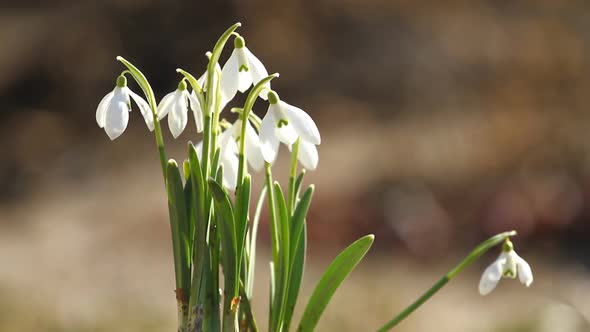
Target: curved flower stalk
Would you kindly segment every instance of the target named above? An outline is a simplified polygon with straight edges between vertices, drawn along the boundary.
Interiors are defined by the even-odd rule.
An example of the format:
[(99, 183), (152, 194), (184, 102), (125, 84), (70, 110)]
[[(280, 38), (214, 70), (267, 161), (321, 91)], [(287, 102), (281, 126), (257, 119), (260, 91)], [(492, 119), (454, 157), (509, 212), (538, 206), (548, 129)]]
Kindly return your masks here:
[(494, 290), (502, 277), (515, 279), (517, 276), (522, 284), (528, 287), (532, 284), (534, 279), (530, 265), (513, 250), (513, 244), (508, 240), (505, 241), (501, 255), (483, 272), (479, 285), (479, 291), (481, 295), (486, 295)]
[(306, 169), (313, 170), (316, 168), (319, 160), (316, 145), (321, 144), (321, 139), (319, 131), (315, 123), (312, 119), (306, 112), (279, 99), (279, 97), (274, 91), (268, 92), (269, 107), (267, 112), (262, 121), (260, 129), (261, 152), (266, 162), (273, 163), (278, 153), (280, 141), (290, 147), (300, 138), (298, 159)]
[(122, 75), (117, 78), (116, 86), (113, 91), (107, 94), (100, 102), (97, 108), (96, 115), (96, 120), (100, 128), (103, 128), (111, 140), (113, 140), (120, 136), (126, 129), (129, 121), (129, 113), (131, 109), (130, 99), (133, 99), (138, 106), (147, 126), (150, 131), (154, 130), (153, 116), (148, 103), (141, 97), (132, 91), (127, 86), (127, 79)]
[[(225, 64), (222, 70), (222, 75), (221, 86), (222, 94), (230, 100), (235, 96), (238, 90), (243, 93), (249, 88), (268, 76), (268, 72), (262, 63), (245, 45), (245, 41), (241, 36), (237, 36), (234, 40), (234, 50)], [(266, 89), (260, 93), (260, 97), (266, 100), (268, 92), (270, 89), (270, 83), (268, 83)]]
[(158, 119), (161, 120), (168, 115), (168, 122), (169, 128), (174, 138), (176, 138), (185, 130), (188, 120), (188, 111), (189, 103), (195, 119), (197, 130), (200, 133), (203, 129), (203, 121), (202, 110), (199, 101), (193, 91), (192, 95), (188, 93), (186, 83), (182, 80), (175, 91), (170, 93), (163, 97), (158, 106), (157, 115), (158, 113)]

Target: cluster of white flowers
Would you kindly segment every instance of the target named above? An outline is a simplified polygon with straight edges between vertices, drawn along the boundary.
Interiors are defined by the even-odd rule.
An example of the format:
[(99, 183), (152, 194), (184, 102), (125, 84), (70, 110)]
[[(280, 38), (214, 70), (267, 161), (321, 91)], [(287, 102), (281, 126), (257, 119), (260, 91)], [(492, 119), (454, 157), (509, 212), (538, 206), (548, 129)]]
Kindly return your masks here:
[[(317, 147), (321, 142), (320, 133), (314, 121), (306, 112), (279, 99), (278, 95), (267, 82), (259, 96), (270, 104), (257, 133), (248, 119), (245, 137), (240, 137), (241, 120), (239, 119), (219, 135), (220, 162), (224, 167), (224, 183), (227, 188), (235, 188), (238, 171), (238, 146), (235, 142), (244, 139), (247, 159), (251, 167), (256, 170), (262, 170), (264, 162), (273, 163), (277, 157), (280, 141), (290, 148), (299, 139), (298, 159), (305, 169), (312, 170), (316, 168), (319, 160)], [(244, 92), (269, 75), (263, 63), (245, 46), (245, 40), (239, 35), (234, 40), (234, 49), (223, 68), (217, 67), (217, 73), (213, 75), (214, 80), (220, 79), (217, 74), (221, 73), (220, 84), (220, 111), (234, 98), (238, 91)], [(98, 107), (96, 115), (99, 126), (105, 130), (112, 141), (121, 135), (127, 127), (131, 108), (130, 97), (136, 102), (151, 132), (154, 128), (153, 115), (149, 105), (143, 98), (134, 93), (128, 88), (126, 78), (122, 75), (118, 77), (116, 89), (104, 97)], [(203, 110), (205, 106), (201, 104), (194, 91), (189, 92), (183, 78), (176, 90), (163, 97), (157, 107), (157, 117), (159, 121), (167, 116), (169, 129), (174, 138), (180, 137), (188, 122), (188, 108), (192, 110), (198, 132), (203, 132)], [(205, 92), (207, 90), (206, 81), (207, 71), (197, 80)]]

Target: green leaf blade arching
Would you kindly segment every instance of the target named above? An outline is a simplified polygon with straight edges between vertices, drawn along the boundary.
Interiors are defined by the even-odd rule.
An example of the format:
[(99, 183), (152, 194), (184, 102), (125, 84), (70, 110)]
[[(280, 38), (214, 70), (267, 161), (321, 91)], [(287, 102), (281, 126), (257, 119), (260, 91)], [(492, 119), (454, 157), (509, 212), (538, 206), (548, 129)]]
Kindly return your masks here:
[(181, 288), (186, 292), (190, 287), (190, 261), (187, 255), (186, 247), (188, 246), (188, 236), (189, 224), (185, 202), (184, 189), (178, 165), (175, 160), (169, 160), (167, 168), (167, 186), (170, 218), (173, 248), (175, 263), (175, 269), (177, 281), (177, 288)]
[(311, 297), (303, 314), (297, 331), (304, 332), (308, 332), (313, 331), (330, 300), (339, 286), (362, 259), (370, 248), (374, 240), (374, 235), (368, 235), (356, 241), (339, 254), (332, 262), (317, 285)]

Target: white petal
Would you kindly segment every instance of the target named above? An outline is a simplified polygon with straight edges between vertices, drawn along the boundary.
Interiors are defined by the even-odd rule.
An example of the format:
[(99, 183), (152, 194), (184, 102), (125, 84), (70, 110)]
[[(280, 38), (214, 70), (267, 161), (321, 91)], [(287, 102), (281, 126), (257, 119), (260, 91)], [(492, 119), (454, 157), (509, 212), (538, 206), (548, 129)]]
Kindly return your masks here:
[(201, 161), (203, 160), (202, 156), (203, 146), (203, 141), (200, 141), (195, 147), (196, 153), (197, 151), (197, 156), (199, 157), (199, 161)]
[(532, 284), (534, 279), (533, 276), (532, 271), (530, 266), (526, 261), (516, 254), (515, 255), (515, 259), (517, 266), (519, 279), (521, 283), (528, 287)]
[[(251, 78), (254, 85), (258, 84), (261, 80), (269, 76), (267, 71), (262, 62), (248, 49), (244, 47), (246, 54), (248, 58)], [(266, 100), (268, 92), (270, 89), (270, 83), (265, 85), (268, 89), (263, 90), (260, 95), (260, 97)]]
[(203, 131), (203, 118), (202, 109), (199, 101), (194, 91), (189, 95), (189, 97), (190, 107), (193, 112), (194, 117), (195, 119), (195, 123), (197, 128), (197, 132), (199, 133)]
[(157, 107), (157, 111), (158, 119), (159, 120), (163, 119), (170, 111), (172, 105), (175, 99), (175, 95), (176, 91), (172, 91), (174, 92), (169, 93), (163, 97)]
[(234, 49), (228, 60), (223, 67), (222, 72), (222, 76), (220, 85), (223, 98), (228, 101), (234, 98), (238, 90), (239, 79), (238, 70), (238, 58), (237, 49)]
[(265, 116), (262, 121), (260, 129), (260, 134), (261, 152), (263, 157), (266, 162), (271, 163), (275, 160), (278, 152), (279, 146), (279, 141), (276, 136), (276, 132), (275, 130), (276, 126), (275, 121), (273, 115), (273, 107), (276, 107), (276, 103), (275, 105), (270, 105), (266, 115)]
[(121, 96), (120, 95), (118, 99), (116, 93), (108, 105), (106, 110), (105, 121), (104, 129), (111, 140), (113, 140), (120, 136), (125, 130), (128, 124), (129, 118), (129, 107), (126, 100), (125, 96)]
[(238, 90), (243, 93), (250, 87), (253, 83), (251, 72), (251, 66), (249, 62), (248, 51), (246, 47), (241, 48), (237, 49), (233, 49), (237, 56), (238, 61), (237, 66), (238, 64), (237, 72), (238, 70)]
[(135, 102), (138, 106), (140, 111), (149, 130), (152, 131), (154, 130), (154, 124), (153, 115), (150, 107), (148, 103), (142, 97), (130, 90), (128, 91), (130, 96)]
[(484, 272), (480, 280), (479, 287), (479, 291), (481, 295), (486, 295), (493, 291), (497, 285), (502, 276), (503, 270), (502, 264), (504, 260), (498, 259), (488, 267)]
[(96, 117), (97, 124), (98, 124), (100, 128), (103, 128), (105, 123), (106, 111), (107, 107), (111, 100), (113, 96), (114, 92), (112, 90), (111, 92), (104, 96), (100, 102), (97, 108)]
[(301, 140), (299, 143), (298, 159), (301, 163), (305, 169), (311, 170), (315, 170), (317, 167), (319, 159), (317, 148), (314, 144)]
[(260, 139), (259, 138), (251, 124), (248, 122), (246, 126), (245, 144), (247, 160), (251, 167), (257, 171), (261, 171), (264, 166), (264, 159), (262, 155)]
[(234, 154), (226, 152), (222, 154), (220, 162), (222, 163), (223, 167), (223, 185), (229, 190), (235, 190), (237, 185), (237, 181), (239, 162), (238, 158)]
[(290, 123), (294, 127), (296, 132), (302, 139), (314, 144), (317, 145), (321, 143), (321, 139), (319, 131), (315, 123), (311, 117), (305, 112), (299, 108), (286, 103), (282, 101), (278, 101), (282, 111), (286, 114)]
[(174, 101), (171, 106), (171, 110), (168, 116), (168, 122), (170, 130), (174, 138), (177, 138), (182, 133), (186, 126), (188, 121), (188, 117), (187, 113), (188, 111), (188, 107), (186, 99), (182, 96), (182, 92), (177, 90), (178, 94), (175, 96)]
[(276, 136), (279, 140), (280, 141), (287, 145), (292, 145), (298, 138), (298, 136), (295, 130), (291, 124), (284, 125), (284, 124), (279, 128), (278, 129), (278, 124), (276, 124)]

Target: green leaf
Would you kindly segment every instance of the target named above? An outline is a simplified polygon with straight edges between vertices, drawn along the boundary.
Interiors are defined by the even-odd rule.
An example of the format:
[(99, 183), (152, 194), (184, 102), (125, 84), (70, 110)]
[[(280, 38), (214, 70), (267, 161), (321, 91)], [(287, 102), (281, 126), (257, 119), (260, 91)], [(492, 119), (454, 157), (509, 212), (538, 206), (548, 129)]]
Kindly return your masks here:
[(291, 229), (292, 227), (291, 235), (290, 252), (295, 254), (296, 248), (301, 240), (305, 221), (314, 191), (314, 187), (312, 184), (304, 193), (300, 201), (296, 205), (295, 211), (294, 211), (291, 223)]
[(276, 278), (275, 302), (272, 304), (275, 308), (274, 312), (275, 316), (272, 318), (274, 330), (279, 332), (284, 312), (284, 307), (287, 301), (287, 291), (289, 282), (290, 254), (289, 250), (290, 244), (290, 232), (289, 217), (285, 198), (279, 183), (275, 181), (273, 187), (276, 200), (276, 203), (279, 221), (278, 223), (280, 256), (278, 267), (279, 274)]
[[(190, 304), (191, 315), (198, 313), (198, 305), (204, 305), (203, 310), (210, 311), (204, 300), (205, 296), (205, 285), (207, 274), (211, 274), (209, 255), (209, 250), (207, 246), (207, 240), (208, 218), (205, 212), (205, 197), (203, 175), (200, 161), (193, 143), (189, 143), (189, 158), (190, 176), (187, 180), (187, 186), (190, 178), (192, 193), (192, 199), (191, 203), (194, 219), (193, 246), (192, 256), (193, 270)], [(197, 318), (190, 316), (194, 319)]]
[[(297, 198), (299, 195), (303, 180), (306, 172), (304, 168), (298, 176), (295, 182), (295, 197)], [(297, 200), (294, 202), (297, 203)]]
[(287, 297), (283, 322), (283, 331), (289, 331), (291, 322), (295, 307), (297, 301), (304, 272), (307, 240), (306, 226), (304, 223), (304, 228), (295, 250), (291, 265)]
[[(211, 178), (208, 182), (215, 204), (215, 212), (218, 219), (218, 226), (220, 230), (222, 250), (222, 265), (224, 269), (224, 274), (226, 278), (226, 291), (228, 287), (233, 292), (232, 297), (238, 296), (237, 281), (237, 255), (234, 211), (229, 197), (221, 185)], [(227, 283), (229, 280), (230, 284)]]
[[(213, 179), (209, 179), (208, 183), (215, 203), (215, 214), (217, 218), (217, 224), (220, 231), (220, 235), (222, 251), (222, 263), (224, 278), (224, 296), (223, 311), (224, 331), (227, 324), (233, 324), (237, 313), (232, 303), (234, 298), (239, 297), (239, 278), (237, 262), (236, 234), (234, 212), (230, 199), (226, 192), (220, 184)], [(222, 172), (223, 167), (220, 167), (218, 173), (221, 178)]]
[(330, 265), (316, 287), (312, 295), (302, 316), (298, 329), (298, 331), (303, 332), (313, 331), (325, 309), (335, 292), (340, 285), (366, 254), (374, 240), (374, 235), (368, 235), (356, 241), (339, 254)]
[(167, 187), (173, 249), (175, 267), (176, 285), (177, 289), (182, 289), (186, 291), (190, 289), (190, 256), (187, 258), (188, 234), (188, 220), (187, 211), (185, 203), (184, 190), (182, 181), (178, 165), (175, 160), (170, 160), (167, 165)]
[(237, 250), (238, 268), (242, 265), (243, 256), (245, 247), (246, 235), (248, 227), (248, 220), (250, 200), (251, 183), (251, 179), (250, 175), (246, 175), (242, 185), (238, 186), (238, 190), (236, 194), (236, 228)]
[(189, 260), (189, 266), (192, 262), (192, 253), (194, 237), (195, 223), (195, 205), (194, 203), (196, 194), (193, 191), (193, 186), (191, 176), (190, 164), (188, 160), (185, 160), (183, 164), (184, 168), (185, 176), (186, 182), (185, 180), (184, 190), (185, 204), (187, 212), (188, 229), (187, 234), (187, 240), (188, 244), (186, 249), (187, 251), (187, 256)]
[(246, 284), (246, 293), (248, 297), (252, 297), (255, 270), (256, 254), (256, 249), (258, 228), (260, 220), (263, 205), (266, 194), (266, 186), (264, 186), (261, 191), (258, 202), (256, 208), (252, 224), (248, 254), (248, 264)]

